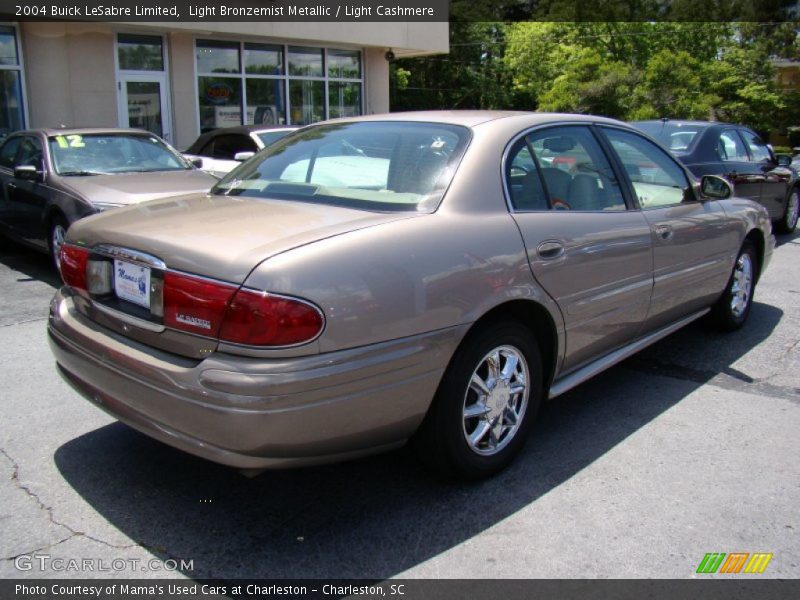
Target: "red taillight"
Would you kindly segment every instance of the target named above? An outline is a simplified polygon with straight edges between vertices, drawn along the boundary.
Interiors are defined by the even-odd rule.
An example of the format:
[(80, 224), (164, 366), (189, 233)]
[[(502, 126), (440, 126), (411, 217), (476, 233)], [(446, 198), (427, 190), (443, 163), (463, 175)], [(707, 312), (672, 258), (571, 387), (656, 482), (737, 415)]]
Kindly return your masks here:
[(212, 337), (217, 337), (227, 307), (237, 288), (233, 286), (165, 271), (163, 291), (164, 323), (168, 327)]
[(168, 271), (164, 275), (163, 297), (164, 309), (164, 324), (172, 328), (211, 337), (218, 337), (220, 341), (257, 346), (286, 346), (312, 341), (322, 330), (325, 322), (321, 312), (314, 306), (300, 300), (244, 289), (238, 289), (235, 285), (201, 279)]
[(324, 325), (324, 320), (321, 312), (310, 304), (297, 300), (267, 293), (241, 289), (235, 295), (229, 306), (219, 335), (220, 340), (240, 344), (264, 346), (283, 346), (299, 344), (310, 341), (319, 335)]
[(65, 284), (75, 289), (87, 290), (87, 285), (86, 270), (88, 258), (90, 253), (88, 249), (67, 244), (62, 244), (59, 254), (60, 258), (60, 269), (62, 278)]

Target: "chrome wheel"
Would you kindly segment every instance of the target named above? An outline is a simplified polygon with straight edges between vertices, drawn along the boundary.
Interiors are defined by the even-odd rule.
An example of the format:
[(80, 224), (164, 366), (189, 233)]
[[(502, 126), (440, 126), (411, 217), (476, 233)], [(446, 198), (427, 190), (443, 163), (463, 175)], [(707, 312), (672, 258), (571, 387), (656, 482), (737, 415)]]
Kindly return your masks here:
[(800, 209), (800, 202), (797, 191), (793, 191), (789, 197), (786, 212), (784, 227), (790, 233), (796, 226)]
[(530, 376), (527, 363), (521, 351), (512, 346), (504, 345), (492, 350), (484, 356), (473, 373), (463, 401), (463, 433), (470, 449), (480, 455), (487, 456), (496, 454), (509, 444), (518, 431), (528, 405)]
[(734, 270), (731, 287), (731, 297), (730, 306), (732, 314), (738, 319), (746, 312), (750, 302), (753, 284), (753, 265), (751, 257), (749, 253), (743, 252), (738, 259)]
[(53, 261), (60, 272), (60, 249), (64, 242), (66, 232), (66, 228), (61, 223), (57, 222), (51, 227), (50, 245), (53, 256)]

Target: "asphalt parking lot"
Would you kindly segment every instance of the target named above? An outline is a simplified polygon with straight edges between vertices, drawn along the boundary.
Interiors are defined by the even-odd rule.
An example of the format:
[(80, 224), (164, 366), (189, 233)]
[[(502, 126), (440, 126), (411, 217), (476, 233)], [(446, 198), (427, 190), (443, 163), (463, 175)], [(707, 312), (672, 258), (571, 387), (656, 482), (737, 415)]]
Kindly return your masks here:
[[(510, 469), (489, 481), (466, 485), (441, 483), (429, 476), (406, 450), (330, 467), (266, 473), (253, 479), (166, 447), (117, 423), (77, 395), (57, 376), (44, 332), (48, 305), (58, 280), (45, 257), (0, 240), (0, 523), (0, 578), (25, 577), (352, 578), (423, 577), (452, 578), (705, 578), (694, 571), (708, 552), (766, 552), (774, 555), (762, 578), (800, 578), (800, 235), (781, 238), (771, 265), (759, 284), (749, 323), (742, 331), (724, 336), (696, 323), (547, 405), (523, 454)], [(53, 567), (55, 558), (89, 560), (96, 570), (66, 571)]]

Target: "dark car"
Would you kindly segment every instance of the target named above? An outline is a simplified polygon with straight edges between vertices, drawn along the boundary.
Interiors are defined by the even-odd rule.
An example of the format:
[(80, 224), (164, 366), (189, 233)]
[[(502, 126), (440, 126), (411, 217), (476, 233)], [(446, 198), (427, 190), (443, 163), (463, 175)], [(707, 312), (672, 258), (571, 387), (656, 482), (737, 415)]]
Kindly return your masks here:
[(298, 129), (297, 126), (263, 125), (247, 125), (216, 129), (202, 134), (183, 154), (186, 158), (195, 162), (198, 167), (216, 176), (222, 177), (245, 160), (251, 157), (257, 152)]
[(49, 252), (58, 266), (58, 249), (70, 224), (83, 217), (109, 209), (163, 197), (209, 190), (217, 179), (197, 169), (156, 135), (141, 129), (41, 129), (16, 132), (6, 138), (0, 147), (0, 231), (16, 240), (40, 250)]
[(744, 126), (719, 122), (656, 120), (635, 122), (631, 124), (660, 141), (698, 177), (709, 174), (725, 176), (733, 185), (735, 195), (757, 201), (766, 208), (778, 231), (782, 233), (792, 233), (797, 225), (800, 190), (797, 173), (791, 166), (792, 158), (788, 155), (775, 155), (772, 150), (756, 133)]

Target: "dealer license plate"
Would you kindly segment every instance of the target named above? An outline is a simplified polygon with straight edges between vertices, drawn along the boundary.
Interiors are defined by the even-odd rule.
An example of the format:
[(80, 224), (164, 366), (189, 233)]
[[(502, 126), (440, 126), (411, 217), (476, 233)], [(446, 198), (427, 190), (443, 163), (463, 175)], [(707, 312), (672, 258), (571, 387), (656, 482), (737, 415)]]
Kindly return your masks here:
[(114, 286), (115, 292), (118, 298), (125, 300), (146, 308), (150, 308), (150, 289), (151, 275), (150, 268), (120, 260), (114, 260)]

